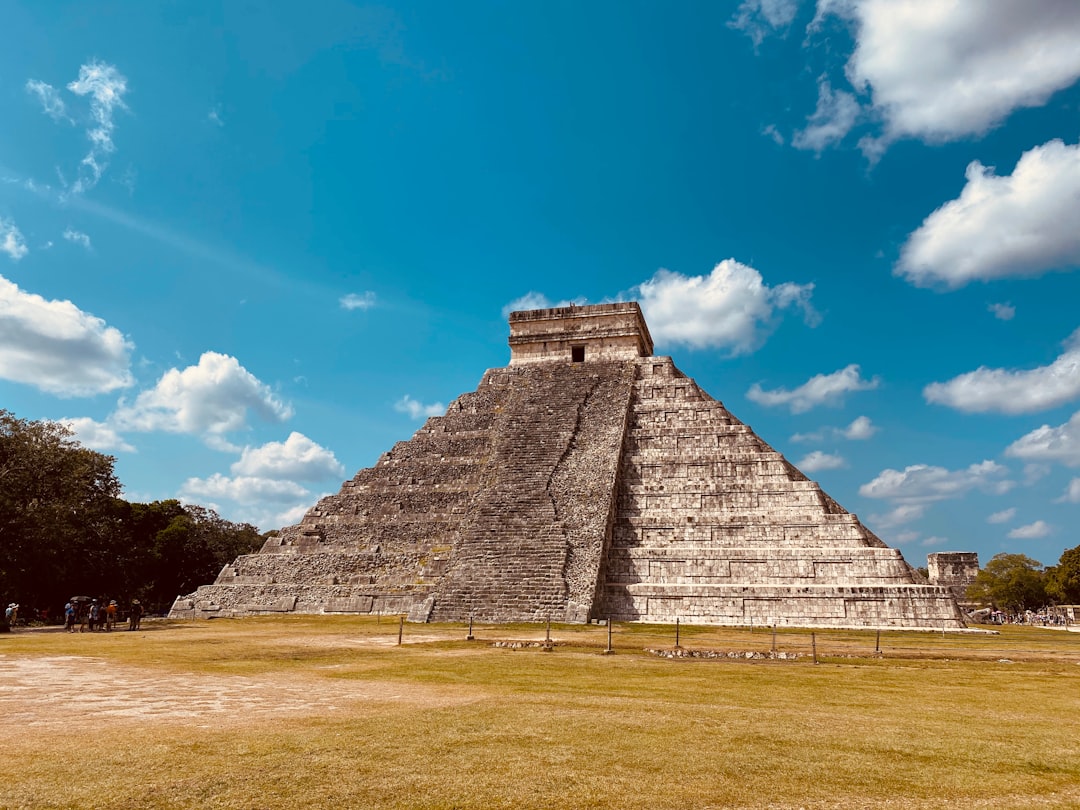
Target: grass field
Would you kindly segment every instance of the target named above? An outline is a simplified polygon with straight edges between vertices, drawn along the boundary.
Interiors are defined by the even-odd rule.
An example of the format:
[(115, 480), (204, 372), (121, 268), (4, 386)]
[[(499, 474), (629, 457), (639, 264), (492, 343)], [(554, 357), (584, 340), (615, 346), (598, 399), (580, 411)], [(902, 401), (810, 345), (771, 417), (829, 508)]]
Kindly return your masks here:
[[(473, 642), (458, 625), (407, 625), (399, 647), (397, 618), (291, 617), (203, 622), (147, 622), (140, 633), (82, 634), (24, 630), (0, 637), (0, 808), (410, 808), (580, 807), (613, 808), (749, 807), (754, 808), (1080, 808), (1080, 633), (1005, 627), (999, 636), (883, 632), (877, 656), (875, 632), (816, 632), (818, 664), (813, 664), (809, 631), (778, 632), (776, 649), (801, 654), (797, 660), (671, 659), (645, 652), (673, 648), (674, 628), (630, 625), (614, 627), (615, 655), (605, 655), (606, 627), (553, 626), (554, 649), (493, 647), (493, 640), (543, 641), (544, 626), (477, 626)], [(771, 650), (774, 640), (767, 630), (682, 627), (682, 648), (737, 653)]]

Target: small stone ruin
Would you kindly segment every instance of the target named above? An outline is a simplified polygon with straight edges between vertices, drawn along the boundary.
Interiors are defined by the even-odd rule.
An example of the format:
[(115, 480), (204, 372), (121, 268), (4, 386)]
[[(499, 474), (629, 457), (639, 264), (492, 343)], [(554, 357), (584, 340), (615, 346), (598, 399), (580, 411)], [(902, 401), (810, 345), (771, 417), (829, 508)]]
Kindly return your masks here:
[(636, 302), (515, 312), (510, 315), (510, 364), (486, 372), (476, 390), (458, 397), (441, 417), (435, 417), (311, 509), (300, 522), (269, 538), (259, 553), (242, 556), (224, 568), (215, 582), (175, 601), (172, 617), (204, 617), (280, 613), (403, 613), (412, 621), (617, 621), (852, 628), (963, 628), (965, 622), (949, 587), (926, 584), (907, 562), (675, 366), (671, 358), (654, 356), (651, 336)]

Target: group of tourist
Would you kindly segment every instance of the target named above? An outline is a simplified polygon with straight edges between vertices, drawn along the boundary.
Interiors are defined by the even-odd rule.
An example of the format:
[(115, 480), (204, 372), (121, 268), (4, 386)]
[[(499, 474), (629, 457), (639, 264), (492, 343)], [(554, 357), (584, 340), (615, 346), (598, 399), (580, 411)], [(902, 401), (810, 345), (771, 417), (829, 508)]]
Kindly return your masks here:
[[(69, 632), (100, 631), (111, 632), (115, 627), (119, 618), (119, 609), (116, 600), (107, 600), (73, 598), (64, 605), (65, 630)], [(136, 599), (131, 602), (127, 618), (129, 630), (139, 630), (143, 611), (140, 601)]]

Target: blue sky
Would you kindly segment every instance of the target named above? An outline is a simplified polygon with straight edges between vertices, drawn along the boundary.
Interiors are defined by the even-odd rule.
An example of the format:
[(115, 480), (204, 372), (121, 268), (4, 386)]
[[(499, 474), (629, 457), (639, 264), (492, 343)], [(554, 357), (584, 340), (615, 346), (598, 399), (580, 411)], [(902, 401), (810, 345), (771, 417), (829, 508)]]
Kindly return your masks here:
[(485, 369), (508, 363), (506, 314), (511, 308), (632, 298), (641, 301), (660, 354), (664, 354), (918, 566), (932, 551), (1023, 552), (1049, 565), (1080, 540), (1080, 234), (1080, 5), (1073, 1), (769, 0), (723, 3), (432, 2), (370, 6), (329, 0), (311, 3), (5, 3), (0, 49), (0, 406), (23, 418), (66, 420), (86, 445), (112, 454), (129, 500), (181, 497), (268, 529), (296, 522), (304, 510), (478, 383)]

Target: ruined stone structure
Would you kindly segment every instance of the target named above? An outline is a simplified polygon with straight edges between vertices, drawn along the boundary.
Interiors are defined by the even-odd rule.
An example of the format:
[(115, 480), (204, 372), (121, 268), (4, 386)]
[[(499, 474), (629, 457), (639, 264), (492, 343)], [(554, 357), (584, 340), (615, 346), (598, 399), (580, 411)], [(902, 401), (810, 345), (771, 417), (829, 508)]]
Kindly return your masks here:
[(927, 558), (928, 580), (930, 584), (947, 587), (962, 607), (975, 607), (966, 597), (967, 588), (974, 583), (979, 570), (978, 555), (974, 552), (939, 552), (929, 554)]
[(612, 620), (833, 627), (964, 627), (963, 618), (948, 588), (926, 585), (904, 560), (664, 357), (652, 357), (652, 340), (636, 303), (513, 312), (510, 317), (511, 364), (486, 372), (476, 391), (460, 396), (448, 409), (318, 504), (297, 524), (270, 538), (259, 553), (237, 558), (214, 582), (175, 602), (173, 616), (211, 616), (293, 611), (308, 613), (405, 613), (414, 621)]

